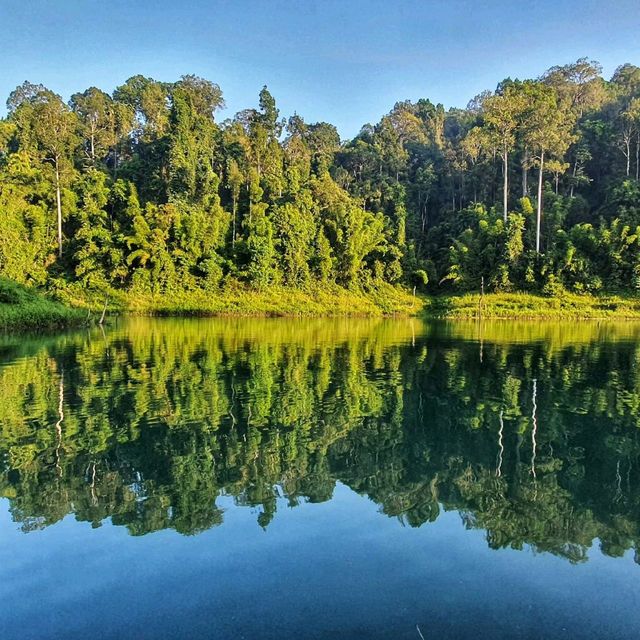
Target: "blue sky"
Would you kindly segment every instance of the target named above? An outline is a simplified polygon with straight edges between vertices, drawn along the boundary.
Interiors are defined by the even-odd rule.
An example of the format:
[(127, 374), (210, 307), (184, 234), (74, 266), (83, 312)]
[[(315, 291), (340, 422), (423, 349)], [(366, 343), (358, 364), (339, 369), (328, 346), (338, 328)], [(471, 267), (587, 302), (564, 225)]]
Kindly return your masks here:
[(95, 85), (109, 92), (137, 72), (166, 82), (191, 72), (219, 83), (229, 107), (223, 116), (256, 104), (260, 88), (267, 83), (285, 117), (296, 111), (308, 121), (324, 120), (336, 124), (343, 138), (353, 136), (364, 122), (375, 122), (399, 100), (425, 97), (448, 106), (463, 106), (481, 90), (494, 88), (503, 77), (536, 77), (551, 65), (568, 63), (584, 56), (601, 61), (607, 78), (621, 62), (640, 64), (640, 0), (442, 1), (277, 1), (53, 0), (0, 0), (1, 67), (0, 96), (2, 103), (14, 87), (25, 79), (42, 83), (68, 99), (71, 93)]

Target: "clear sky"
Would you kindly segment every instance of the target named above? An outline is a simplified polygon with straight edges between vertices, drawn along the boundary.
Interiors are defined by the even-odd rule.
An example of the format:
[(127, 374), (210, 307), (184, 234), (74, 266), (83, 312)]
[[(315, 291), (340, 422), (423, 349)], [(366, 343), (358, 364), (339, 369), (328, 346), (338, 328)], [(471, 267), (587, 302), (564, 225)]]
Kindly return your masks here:
[(94, 85), (108, 92), (137, 72), (166, 82), (192, 72), (220, 84), (228, 106), (225, 116), (243, 108), (256, 105), (259, 89), (267, 83), (285, 117), (296, 111), (308, 121), (324, 120), (336, 124), (343, 138), (353, 136), (364, 122), (375, 122), (399, 100), (426, 97), (447, 106), (465, 106), (469, 99), (484, 89), (492, 89), (504, 77), (536, 77), (552, 65), (568, 63), (584, 56), (601, 61), (607, 78), (624, 61), (640, 65), (640, 0), (510, 0), (389, 1), (339, 0), (260, 1), (238, 0), (0, 0), (0, 99), (2, 103), (15, 86), (25, 80), (46, 85), (67, 99), (72, 93)]

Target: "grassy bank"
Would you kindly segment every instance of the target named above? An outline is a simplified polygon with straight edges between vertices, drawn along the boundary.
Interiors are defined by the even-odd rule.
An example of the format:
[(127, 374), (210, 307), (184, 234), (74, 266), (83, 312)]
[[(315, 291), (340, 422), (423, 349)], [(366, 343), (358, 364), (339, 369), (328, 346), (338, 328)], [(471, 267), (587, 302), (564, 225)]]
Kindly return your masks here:
[(640, 318), (640, 296), (630, 296), (602, 295), (598, 296), (563, 293), (555, 297), (546, 297), (524, 293), (495, 293), (482, 296), (478, 294), (469, 294), (445, 296), (435, 296), (424, 300), (424, 312), (428, 318), (454, 318), (466, 319), (479, 317), (513, 319), (603, 319), (610, 318), (625, 319)]
[[(238, 288), (216, 292), (209, 292), (198, 290), (155, 295), (118, 291), (110, 293), (108, 301), (108, 313), (124, 313), (142, 315), (178, 315), (207, 316), (226, 315), (249, 316), (322, 316), (330, 317), (359, 316), (415, 315), (421, 311), (424, 300), (414, 297), (405, 291), (390, 285), (383, 284), (370, 291), (352, 291), (333, 285), (319, 285), (303, 290), (274, 287), (262, 291)], [(80, 287), (70, 286), (59, 294), (69, 305), (79, 308), (90, 309), (94, 313), (100, 313), (105, 301), (105, 294), (89, 294)]]
[(60, 329), (81, 324), (86, 317), (86, 312), (68, 307), (61, 303), (50, 299), (33, 290), (4, 279), (0, 279), (0, 331), (46, 331)]
[[(384, 284), (368, 291), (352, 291), (334, 285), (298, 290), (275, 287), (262, 291), (247, 289), (224, 290), (219, 292), (187, 291), (159, 295), (114, 291), (108, 297), (108, 314), (195, 316), (250, 316), (335, 317), (358, 316), (362, 317), (423, 315), (429, 318), (472, 319), (477, 317), (511, 319), (640, 319), (640, 296), (626, 296), (607, 295), (595, 296), (564, 293), (556, 297), (546, 297), (525, 293), (469, 294), (415, 298), (403, 289)], [(105, 302), (105, 294), (90, 293), (78, 285), (69, 285), (57, 293), (62, 302), (57, 302), (34, 291), (0, 278), (0, 331), (58, 329), (80, 324), (86, 319), (89, 311), (97, 321)]]

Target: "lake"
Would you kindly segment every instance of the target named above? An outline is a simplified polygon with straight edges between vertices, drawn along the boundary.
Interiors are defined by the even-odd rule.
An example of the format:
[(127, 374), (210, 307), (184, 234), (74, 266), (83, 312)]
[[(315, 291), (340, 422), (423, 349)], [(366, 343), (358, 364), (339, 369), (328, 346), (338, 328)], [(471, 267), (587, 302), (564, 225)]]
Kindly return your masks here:
[(635, 638), (640, 629), (640, 324), (487, 322), (427, 323), (418, 320), (152, 319), (116, 319), (109, 327), (35, 338), (0, 337), (0, 635), (4, 638), (411, 638)]

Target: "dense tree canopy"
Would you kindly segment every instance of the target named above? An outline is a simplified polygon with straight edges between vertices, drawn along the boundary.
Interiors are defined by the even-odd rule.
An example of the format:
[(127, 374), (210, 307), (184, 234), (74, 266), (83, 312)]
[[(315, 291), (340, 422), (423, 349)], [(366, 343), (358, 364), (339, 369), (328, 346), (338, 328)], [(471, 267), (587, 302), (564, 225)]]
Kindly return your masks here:
[(74, 282), (102, 292), (113, 288), (166, 294), (179, 289), (262, 288), (277, 284), (303, 289), (314, 282), (331, 282), (351, 288), (369, 289), (382, 281), (438, 289), (478, 290), (482, 277), (490, 290), (526, 289), (551, 293), (561, 291), (634, 290), (640, 286), (640, 68), (625, 63), (606, 81), (597, 62), (581, 59), (569, 65), (553, 67), (536, 80), (508, 80), (474, 98), (465, 109), (446, 109), (425, 99), (399, 102), (376, 125), (365, 125), (353, 140), (341, 141), (335, 127), (326, 123), (306, 123), (299, 114), (285, 120), (266, 86), (259, 92), (258, 105), (220, 123), (216, 115), (225, 102), (218, 84), (189, 74), (170, 84), (137, 75), (108, 94), (94, 86), (73, 95), (67, 104), (50, 89), (25, 81), (7, 99), (7, 117), (0, 120), (0, 274), (25, 283), (61, 287)]

